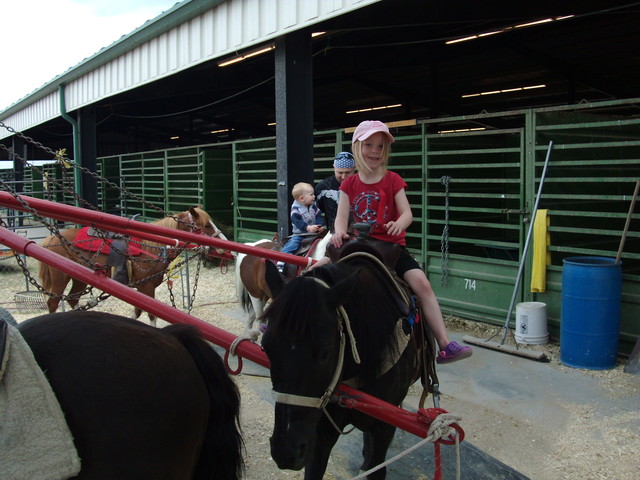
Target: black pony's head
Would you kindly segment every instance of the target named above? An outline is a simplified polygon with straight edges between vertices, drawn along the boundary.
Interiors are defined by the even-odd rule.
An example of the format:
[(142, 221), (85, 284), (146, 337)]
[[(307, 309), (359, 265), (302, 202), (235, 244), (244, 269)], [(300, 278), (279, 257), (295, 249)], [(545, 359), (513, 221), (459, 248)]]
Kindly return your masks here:
[[(345, 350), (343, 376), (358, 378), (360, 384), (367, 384), (379, 375), (384, 354), (395, 345), (394, 329), (401, 315), (397, 306), (390, 298), (389, 277), (370, 258), (357, 256), (352, 259), (321, 267), (284, 285), (263, 314), (268, 326), (262, 340), (262, 345), (271, 363), (271, 377), (274, 391), (299, 397), (321, 398), (329, 386), (338, 366), (340, 338), (338, 307), (343, 307), (347, 315), (361, 361), (359, 365), (354, 362), (349, 339)], [(315, 442), (315, 427), (321, 415), (320, 409), (296, 405), (287, 405), (285, 401), (276, 403), (276, 411), (271, 453), (280, 468), (297, 469), (304, 467), (308, 452)]]

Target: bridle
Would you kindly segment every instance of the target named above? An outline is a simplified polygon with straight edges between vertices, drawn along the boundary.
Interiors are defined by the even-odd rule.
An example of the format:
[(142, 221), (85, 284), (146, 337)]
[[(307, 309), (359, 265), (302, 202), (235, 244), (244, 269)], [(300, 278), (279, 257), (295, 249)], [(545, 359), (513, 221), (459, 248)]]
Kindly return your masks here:
[[(343, 307), (337, 307), (338, 327), (340, 338), (340, 347), (338, 360), (332, 380), (321, 397), (310, 397), (293, 394), (283, 393), (272, 390), (272, 395), (275, 401), (283, 404), (316, 408), (324, 409), (328, 403), (337, 385), (340, 380), (344, 363), (344, 357), (346, 346), (346, 336), (348, 335), (354, 360), (357, 364), (361, 363), (357, 349), (355, 337), (353, 335), (348, 315)], [(355, 256), (366, 256), (376, 263), (381, 269), (389, 275), (393, 283), (405, 302), (409, 302), (409, 298), (406, 294), (397, 284), (392, 278), (383, 263), (373, 255), (365, 252), (355, 252), (340, 259), (339, 261), (344, 261)], [(326, 288), (330, 288), (328, 284), (321, 280), (315, 277), (308, 277), (312, 278)], [(396, 331), (402, 330), (401, 319), (396, 325)], [(397, 359), (397, 358), (387, 365), (390, 369)], [(401, 349), (402, 351), (409, 341), (404, 341)]]
[[(340, 342), (338, 360), (333, 377), (321, 397), (311, 397), (294, 394), (278, 392), (272, 389), (272, 394), (275, 401), (279, 403), (290, 405), (324, 409), (328, 403), (341, 377), (344, 364), (344, 360), (346, 345), (346, 340), (348, 335), (351, 346), (352, 355), (356, 363), (360, 365), (360, 358), (357, 350), (356, 341), (352, 331), (348, 315), (343, 307), (340, 305), (337, 309), (338, 327)], [(310, 277), (328, 289), (330, 286), (320, 279), (314, 277)]]
[[(188, 219), (186, 223), (188, 226), (191, 233), (199, 234), (203, 234), (204, 232), (203, 228), (199, 227), (195, 221), (191, 212), (187, 212)], [(222, 231), (215, 225), (211, 219), (209, 219), (209, 224), (213, 229), (215, 233), (209, 236), (213, 238), (219, 238), (222, 233)]]

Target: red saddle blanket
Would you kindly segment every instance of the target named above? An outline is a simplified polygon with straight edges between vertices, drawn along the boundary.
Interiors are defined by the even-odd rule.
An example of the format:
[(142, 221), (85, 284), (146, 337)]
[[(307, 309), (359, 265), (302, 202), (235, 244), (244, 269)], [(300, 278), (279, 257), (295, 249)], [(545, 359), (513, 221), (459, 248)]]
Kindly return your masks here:
[[(107, 254), (110, 252), (111, 239), (107, 239), (91, 236), (88, 233), (90, 227), (84, 227), (79, 231), (74, 240), (74, 245), (82, 249), (93, 252), (97, 252)], [(127, 255), (135, 256), (141, 254), (142, 250), (139, 245), (140, 239), (132, 237), (127, 245)]]

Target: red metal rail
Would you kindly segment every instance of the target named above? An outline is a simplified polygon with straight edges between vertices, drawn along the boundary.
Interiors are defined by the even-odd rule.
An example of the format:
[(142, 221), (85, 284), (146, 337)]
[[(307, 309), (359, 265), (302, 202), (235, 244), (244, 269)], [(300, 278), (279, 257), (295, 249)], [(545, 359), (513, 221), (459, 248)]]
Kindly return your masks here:
[[(48, 264), (64, 272), (73, 277), (96, 287), (126, 302), (136, 306), (171, 323), (183, 323), (196, 326), (207, 340), (228, 350), (232, 343), (236, 340), (237, 336), (194, 317), (166, 304), (119, 283), (107, 277), (100, 271), (95, 271), (78, 264), (39, 245), (34, 241), (14, 233), (5, 228), (0, 228), (0, 242), (17, 252), (24, 254)], [(269, 367), (268, 359), (260, 347), (256, 344), (249, 342), (242, 342), (236, 349), (237, 354), (265, 367)]]
[(30, 213), (29, 208), (33, 209), (38, 215), (64, 221), (70, 221), (84, 225), (92, 225), (110, 231), (135, 235), (139, 237), (153, 241), (159, 241), (158, 236), (166, 240), (166, 245), (176, 245), (176, 240), (253, 255), (303, 267), (307, 267), (312, 260), (291, 254), (259, 248), (244, 244), (175, 229), (169, 228), (125, 218), (109, 214), (57, 203), (26, 196), (20, 196), (24, 204), (17, 200), (14, 196), (7, 192), (0, 192), (0, 205), (13, 209)]
[[(110, 279), (101, 273), (89, 269), (38, 245), (32, 240), (16, 234), (5, 228), (0, 228), (0, 242), (17, 252), (27, 255), (59, 269), (67, 274), (171, 323), (183, 323), (197, 327), (204, 338), (228, 351), (238, 337), (230, 333)], [(60, 220), (72, 218), (75, 222), (94, 225), (113, 231), (132, 233), (142, 238), (154, 236), (154, 240), (165, 239), (170, 246), (176, 239), (186, 242), (206, 245), (283, 261), (303, 266), (307, 266), (307, 261), (296, 256), (248, 246), (244, 244), (228, 241), (131, 220), (116, 216), (27, 197), (20, 197), (40, 215)], [(423, 438), (428, 436), (429, 421), (425, 420), (424, 412), (412, 413), (352, 388), (341, 384), (334, 395), (344, 406), (355, 409)], [(236, 354), (269, 369), (269, 360), (259, 345), (251, 342), (240, 342), (235, 349)], [(0, 204), (16, 210), (30, 211), (9, 193), (0, 191)], [(464, 434), (459, 426), (455, 429)]]

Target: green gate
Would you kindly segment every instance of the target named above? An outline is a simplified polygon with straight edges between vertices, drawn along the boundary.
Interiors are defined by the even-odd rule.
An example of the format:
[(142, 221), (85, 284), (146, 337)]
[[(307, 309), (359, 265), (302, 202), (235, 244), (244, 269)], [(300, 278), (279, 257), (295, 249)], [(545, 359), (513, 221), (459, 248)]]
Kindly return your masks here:
[(424, 123), (425, 133), (425, 194), (423, 200), (426, 212), (423, 233), (425, 240), (425, 267), (444, 311), (465, 317), (504, 323), (513, 291), (525, 234), (525, 227), (530, 214), (528, 208), (531, 203), (527, 186), (533, 174), (526, 169), (524, 130), (525, 114), (513, 116), (510, 128), (482, 129), (467, 118), (447, 119), (446, 124), (436, 121)]
[[(516, 301), (541, 301), (547, 304), (550, 334), (559, 334), (562, 259), (575, 255), (616, 256), (636, 179), (640, 178), (640, 122), (636, 114), (637, 98), (632, 100), (403, 122), (390, 125), (395, 138), (390, 168), (402, 175), (409, 185), (408, 196), (415, 217), (406, 237), (410, 251), (422, 262), (445, 312), (501, 326), (505, 322), (520, 263), (549, 143), (554, 143), (539, 207), (548, 211), (551, 262), (547, 267), (544, 291), (531, 293), (532, 242), (526, 259)], [(122, 186), (167, 211), (177, 211), (198, 203), (234, 224), (234, 239), (243, 243), (277, 235), (277, 174), (275, 138), (270, 137), (171, 150), (124, 155), (102, 159), (102, 169), (118, 170)], [(634, 214), (623, 255), (623, 279), (621, 333), (621, 351), (629, 351), (640, 330), (640, 234), (637, 227), (640, 214)], [(350, 150), (350, 129), (314, 133), (314, 183), (332, 174), (332, 159), (337, 151)], [(156, 218), (158, 213), (128, 199), (120, 201), (123, 216), (141, 212), (147, 218)]]
[[(215, 223), (221, 228), (233, 223), (233, 215), (231, 204), (233, 190), (231, 173), (232, 169), (232, 144), (180, 148), (99, 158), (98, 169), (104, 178), (100, 183), (99, 201), (102, 210), (128, 217), (139, 214), (141, 220), (150, 221), (162, 217), (161, 211), (176, 213), (187, 209), (192, 206), (202, 205), (212, 216)], [(110, 186), (104, 179), (114, 183), (116, 187)], [(144, 202), (138, 200), (134, 197), (142, 198)]]

